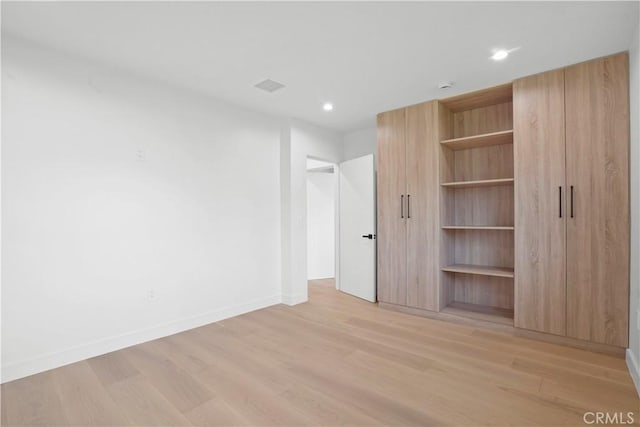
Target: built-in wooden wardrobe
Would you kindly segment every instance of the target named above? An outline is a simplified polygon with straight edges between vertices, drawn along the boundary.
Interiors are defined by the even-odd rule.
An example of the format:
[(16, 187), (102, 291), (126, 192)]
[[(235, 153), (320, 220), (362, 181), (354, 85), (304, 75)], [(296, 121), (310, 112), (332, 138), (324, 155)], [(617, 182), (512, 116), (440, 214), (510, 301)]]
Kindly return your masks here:
[(628, 342), (629, 242), (629, 172), (628, 60), (626, 54), (620, 54), (521, 79), (514, 81), (514, 129), (517, 143), (515, 153), (516, 177), (516, 246), (519, 254), (516, 260), (516, 319), (515, 326), (605, 344), (626, 347)]
[(378, 114), (378, 299), (383, 306), (439, 318), (491, 322), (542, 338), (558, 336), (568, 344), (600, 349), (627, 347), (628, 337), (629, 249), (629, 176), (628, 57), (623, 53), (516, 80), (512, 83), (446, 99), (433, 101)]

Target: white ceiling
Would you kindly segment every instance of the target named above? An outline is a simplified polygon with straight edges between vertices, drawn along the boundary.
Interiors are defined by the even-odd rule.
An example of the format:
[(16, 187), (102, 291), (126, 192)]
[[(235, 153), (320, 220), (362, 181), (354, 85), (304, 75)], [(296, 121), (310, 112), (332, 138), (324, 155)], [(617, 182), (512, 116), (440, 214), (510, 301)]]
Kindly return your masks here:
[[(345, 3), (317, 3), (111, 2), (29, 2), (11, 3), (2, 1), (2, 32), (31, 40), (208, 94), (245, 107), (274, 114), (299, 118), (329, 128), (345, 131), (373, 125), (376, 113), (434, 98), (440, 98), (509, 81), (514, 78), (628, 49), (639, 15), (637, 2), (458, 2), (398, 3), (367, 2)], [(252, 87), (267, 77), (286, 84), (286, 88), (271, 94)], [(521, 48), (499, 64), (489, 59), (492, 48)], [(440, 90), (436, 84), (447, 79), (456, 83), (452, 89)], [(332, 113), (321, 110), (324, 101), (334, 102)]]

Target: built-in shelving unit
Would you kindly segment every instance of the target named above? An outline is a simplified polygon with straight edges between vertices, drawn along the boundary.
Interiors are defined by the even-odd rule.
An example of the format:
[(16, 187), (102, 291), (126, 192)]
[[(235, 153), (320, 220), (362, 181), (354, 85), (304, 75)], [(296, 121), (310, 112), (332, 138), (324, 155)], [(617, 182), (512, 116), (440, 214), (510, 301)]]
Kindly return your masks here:
[(513, 113), (511, 84), (441, 101), (438, 113), (440, 128), (440, 193), (441, 250), (440, 311), (449, 314), (481, 320), (513, 325), (514, 273), (514, 212)]
[(513, 144), (513, 129), (510, 130), (495, 132), (446, 140), (441, 141), (442, 145), (450, 149), (455, 150), (478, 148), (498, 145), (509, 144)]
[(495, 179), (473, 180), (469, 181), (447, 182), (441, 183), (441, 186), (453, 188), (464, 188), (481, 187), (494, 186), (509, 185), (513, 185), (515, 179), (511, 178), (501, 178), (499, 179)]

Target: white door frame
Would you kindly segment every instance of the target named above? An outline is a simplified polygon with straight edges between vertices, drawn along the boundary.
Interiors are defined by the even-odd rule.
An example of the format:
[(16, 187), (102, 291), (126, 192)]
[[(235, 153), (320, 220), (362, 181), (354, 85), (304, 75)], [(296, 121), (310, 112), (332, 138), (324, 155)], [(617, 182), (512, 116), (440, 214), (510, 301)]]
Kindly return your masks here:
[[(339, 179), (340, 169), (339, 165), (333, 161), (316, 156), (311, 155), (307, 155), (306, 158), (321, 161), (332, 165), (334, 169), (334, 187), (333, 191), (334, 205), (334, 269), (335, 285), (336, 289), (340, 290), (340, 280), (339, 276), (340, 268), (340, 238), (339, 234), (340, 226), (339, 210), (340, 206), (339, 189)], [(307, 206), (305, 202), (305, 218), (307, 218), (307, 222), (305, 225), (305, 231), (308, 233), (308, 215)], [(308, 266), (306, 256), (305, 259), (305, 271), (307, 271)], [(309, 243), (306, 237), (308, 234), (305, 234), (305, 238), (307, 249)], [(308, 194), (305, 195), (308, 199)]]

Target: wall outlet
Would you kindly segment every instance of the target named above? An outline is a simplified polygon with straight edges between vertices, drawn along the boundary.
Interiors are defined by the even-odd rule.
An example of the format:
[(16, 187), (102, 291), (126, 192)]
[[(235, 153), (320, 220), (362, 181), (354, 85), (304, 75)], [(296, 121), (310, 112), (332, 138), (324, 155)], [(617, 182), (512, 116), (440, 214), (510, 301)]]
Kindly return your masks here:
[(142, 162), (145, 160), (145, 153), (142, 149), (138, 149), (136, 152), (136, 157), (137, 161)]
[(149, 303), (153, 303), (154, 302), (156, 298), (156, 294), (155, 290), (148, 290), (147, 295), (147, 299)]

